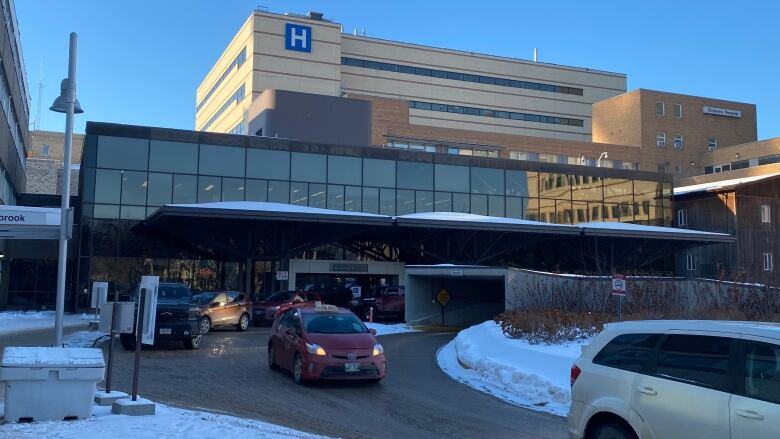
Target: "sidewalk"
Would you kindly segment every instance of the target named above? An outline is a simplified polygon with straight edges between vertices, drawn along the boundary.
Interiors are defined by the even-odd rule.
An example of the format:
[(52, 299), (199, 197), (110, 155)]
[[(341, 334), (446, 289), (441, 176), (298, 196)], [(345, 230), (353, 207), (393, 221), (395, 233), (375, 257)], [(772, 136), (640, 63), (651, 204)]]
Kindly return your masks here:
[[(0, 351), (7, 346), (51, 346), (54, 341), (54, 325), (52, 320), (51, 327), (41, 328), (19, 331), (0, 333)], [(77, 323), (73, 323), (69, 324), (64, 327), (64, 336), (78, 331), (84, 331), (89, 329), (88, 321), (84, 320)]]

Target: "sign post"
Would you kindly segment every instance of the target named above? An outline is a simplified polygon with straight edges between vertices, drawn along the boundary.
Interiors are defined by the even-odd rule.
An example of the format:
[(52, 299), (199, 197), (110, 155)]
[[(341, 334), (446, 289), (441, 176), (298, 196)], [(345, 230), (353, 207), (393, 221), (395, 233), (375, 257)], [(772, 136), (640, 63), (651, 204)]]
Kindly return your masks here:
[(154, 341), (156, 317), (156, 306), (159, 281), (159, 276), (143, 276), (139, 288), (139, 301), (137, 321), (135, 331), (136, 340), (132, 389), (132, 402), (137, 400), (138, 381), (142, 344), (148, 344), (153, 345)]
[(451, 297), (449, 293), (446, 288), (442, 288), (439, 292), (436, 298), (440, 305), (441, 309), (441, 324), (444, 325), (445, 323), (445, 315), (444, 310), (448, 302), (450, 301)]
[(98, 311), (107, 301), (108, 282), (93, 282), (92, 289), (91, 306), (94, 310), (95, 314), (95, 321), (98, 322)]
[(626, 285), (625, 276), (621, 274), (614, 274), (612, 280), (612, 295), (618, 296), (618, 302), (617, 309), (618, 321), (622, 321), (622, 305), (624, 298), (626, 294)]

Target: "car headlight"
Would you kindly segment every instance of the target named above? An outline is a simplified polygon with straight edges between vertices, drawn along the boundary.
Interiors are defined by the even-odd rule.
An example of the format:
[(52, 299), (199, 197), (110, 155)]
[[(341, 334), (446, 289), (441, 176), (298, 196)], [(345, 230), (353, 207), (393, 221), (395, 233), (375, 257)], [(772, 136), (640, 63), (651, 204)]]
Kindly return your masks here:
[(317, 344), (313, 343), (306, 343), (306, 349), (308, 353), (313, 354), (319, 356), (325, 356), (326, 352), (324, 348)]
[(201, 314), (201, 312), (199, 308), (194, 308), (189, 310), (189, 314), (190, 318), (200, 318)]
[(373, 348), (372, 356), (376, 356), (380, 355), (384, 353), (384, 350), (382, 346), (383, 345), (376, 343)]

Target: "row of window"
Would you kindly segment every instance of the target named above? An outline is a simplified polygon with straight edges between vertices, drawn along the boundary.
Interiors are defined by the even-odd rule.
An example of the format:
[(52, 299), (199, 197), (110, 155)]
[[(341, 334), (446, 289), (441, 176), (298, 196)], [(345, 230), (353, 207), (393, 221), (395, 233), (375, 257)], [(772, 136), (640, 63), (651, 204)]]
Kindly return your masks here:
[[(780, 380), (780, 362), (780, 346), (768, 343), (746, 339), (742, 340), (725, 337), (685, 334), (668, 334), (637, 333), (619, 335), (609, 342), (593, 359), (594, 364), (682, 382), (686, 384), (732, 393), (742, 394), (747, 397), (780, 404), (780, 395), (777, 391)], [(737, 369), (743, 374), (735, 383), (732, 379), (733, 364), (741, 364)], [(735, 343), (742, 345), (736, 349)]]
[[(90, 137), (85, 155), (85, 178), (89, 178), (90, 168), (95, 167), (118, 172), (140, 171), (145, 176), (147, 171), (154, 173), (197, 174), (210, 176), (339, 184), (392, 188), (524, 196), (546, 190), (545, 181), (553, 178), (562, 182), (554, 187), (563, 195), (549, 198), (571, 198), (589, 201), (601, 201), (604, 197), (637, 195), (640, 199), (670, 196), (671, 191), (668, 183), (662, 184), (656, 181), (587, 177), (579, 175), (457, 165), (389, 160), (202, 144), (104, 136), (97, 136), (96, 154), (91, 146)], [(581, 187), (585, 178), (589, 187)]]
[(243, 121), (241, 121), (233, 128), (229, 131), (228, 130), (228, 134), (242, 135), (245, 134), (245, 125)]
[[(656, 101), (656, 116), (665, 116), (666, 112), (666, 107), (664, 102), (660, 101)], [(682, 104), (675, 103), (673, 106), (673, 116), (677, 118), (682, 118), (683, 114), (683, 109)]]
[(209, 119), (201, 128), (201, 131), (206, 131), (223, 113), (233, 105), (238, 103), (242, 101), (245, 97), (245, 87), (243, 83), (213, 115)]
[(758, 166), (766, 165), (776, 163), (780, 163), (780, 154), (761, 157), (727, 163), (705, 167), (704, 170), (705, 174), (708, 174), (724, 172)]
[(600, 160), (592, 158), (587, 158), (583, 155), (578, 157), (574, 156), (538, 153), (532, 153), (516, 151), (509, 151), (509, 158), (513, 160), (533, 161), (537, 162), (552, 163), (575, 165), (612, 168), (617, 169), (638, 169), (638, 164), (627, 162), (620, 160), (610, 160), (606, 159)]
[(19, 125), (16, 110), (11, 93), (8, 81), (5, 74), (6, 70), (2, 60), (0, 60), (0, 88), (0, 104), (2, 107), (16, 151), (23, 168), (26, 166), (26, 154), (24, 151), (23, 139)]
[(477, 147), (457, 146), (453, 145), (422, 143), (417, 141), (395, 140), (391, 140), (386, 143), (387, 147), (435, 153), (444, 153), (454, 155), (486, 157), (499, 157), (498, 149), (485, 149)]
[[(761, 222), (764, 224), (771, 224), (771, 206), (767, 204), (760, 205), (760, 212)], [(677, 212), (677, 227), (686, 227), (689, 225), (688, 220), (688, 209), (679, 209)]]
[(513, 112), (471, 107), (416, 101), (409, 101), (409, 107), (413, 109), (425, 110), (469, 115), (507, 119), (522, 121), (564, 125), (583, 127), (585, 122), (581, 119), (566, 118), (534, 114)]
[[(762, 263), (764, 271), (773, 271), (773, 253), (769, 252), (763, 252), (762, 255)], [(697, 268), (697, 261), (695, 253), (686, 253), (686, 269), (689, 271), (695, 271)]]
[(512, 80), (504, 78), (433, 69), (390, 63), (380, 62), (346, 57), (342, 57), (342, 65), (408, 74), (484, 84), (543, 91), (583, 96), (583, 89), (579, 88), (548, 84), (529, 81)]
[(236, 70), (241, 67), (246, 60), (246, 48), (244, 47), (231, 63), (225, 70), (210, 89), (196, 106), (196, 111), (200, 111), (202, 107), (209, 99), (221, 84), (228, 76), (234, 69)]

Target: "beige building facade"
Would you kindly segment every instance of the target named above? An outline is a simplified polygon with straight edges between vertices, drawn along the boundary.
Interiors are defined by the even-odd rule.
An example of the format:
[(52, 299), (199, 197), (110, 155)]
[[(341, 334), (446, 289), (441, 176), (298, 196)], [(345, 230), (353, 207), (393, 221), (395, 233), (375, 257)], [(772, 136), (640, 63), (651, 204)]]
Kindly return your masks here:
[[(28, 151), (27, 164), (25, 168), (26, 182), (25, 193), (40, 194), (62, 194), (64, 151), (64, 133), (48, 131), (32, 131), (31, 136), (31, 147)], [(76, 194), (78, 190), (79, 167), (84, 136), (83, 134), (73, 134), (73, 140), (71, 162), (71, 193)]]
[(599, 143), (616, 143), (641, 147), (639, 160), (643, 169), (674, 174), (677, 178), (703, 174), (710, 152), (729, 146), (757, 141), (756, 105), (752, 104), (643, 89), (638, 89), (597, 103), (593, 107), (593, 141)]
[[(245, 134), (246, 111), (252, 99), (265, 90), (276, 89), (335, 96), (364, 96), (402, 100), (409, 106), (408, 121), (410, 125), (581, 141), (591, 141), (592, 104), (626, 92), (626, 76), (622, 74), (403, 43), (362, 36), (342, 34), (341, 25), (323, 19), (321, 14), (311, 13), (307, 16), (275, 14), (255, 11), (243, 25), (196, 91), (196, 130)], [(290, 46), (290, 40), (300, 45), (300, 35), (305, 35), (307, 44), (301, 47)]]

